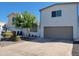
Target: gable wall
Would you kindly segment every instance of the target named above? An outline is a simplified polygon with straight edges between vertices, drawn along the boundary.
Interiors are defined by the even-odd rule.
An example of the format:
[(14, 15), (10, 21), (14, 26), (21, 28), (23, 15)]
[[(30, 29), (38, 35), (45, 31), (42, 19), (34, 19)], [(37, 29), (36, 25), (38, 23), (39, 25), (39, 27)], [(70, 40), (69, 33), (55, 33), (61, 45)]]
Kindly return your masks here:
[[(40, 14), (41, 19), (40, 17), (41, 21), (41, 30), (39, 31), (41, 31), (40, 35), (42, 36), (40, 37), (44, 37), (44, 27), (53, 26), (73, 26), (73, 35), (75, 40), (77, 37), (77, 4), (63, 4), (61, 5), (56, 5), (43, 10), (40, 12), (41, 16)], [(51, 15), (52, 11), (56, 11), (57, 10), (62, 10), (62, 16), (60, 17), (51, 17)]]

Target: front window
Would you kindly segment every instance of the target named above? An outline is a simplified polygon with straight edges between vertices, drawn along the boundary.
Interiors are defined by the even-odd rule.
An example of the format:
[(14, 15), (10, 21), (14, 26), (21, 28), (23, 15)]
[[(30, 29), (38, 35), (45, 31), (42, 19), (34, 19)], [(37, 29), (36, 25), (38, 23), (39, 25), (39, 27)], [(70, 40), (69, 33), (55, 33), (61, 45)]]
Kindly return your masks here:
[(56, 10), (58, 11), (52, 11), (52, 17), (57, 17), (62, 15), (62, 11), (60, 10)]
[(14, 17), (13, 16), (12, 21), (15, 22), (16, 18)]
[(32, 27), (31, 29), (30, 27), (30, 32), (37, 32), (37, 27)]
[(21, 31), (17, 31), (17, 35), (23, 35), (23, 32)]

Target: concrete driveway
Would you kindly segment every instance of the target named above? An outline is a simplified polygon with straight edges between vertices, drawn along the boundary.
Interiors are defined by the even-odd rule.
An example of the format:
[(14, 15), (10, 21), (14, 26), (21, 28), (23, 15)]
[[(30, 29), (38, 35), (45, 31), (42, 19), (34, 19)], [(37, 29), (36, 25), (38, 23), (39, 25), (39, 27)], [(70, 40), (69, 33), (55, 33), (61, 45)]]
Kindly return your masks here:
[(19, 43), (7, 46), (3, 47), (0, 47), (0, 56), (71, 56), (72, 54), (72, 52), (73, 44), (66, 43), (60, 42), (48, 42), (44, 43), (32, 42), (25, 41), (20, 43)]

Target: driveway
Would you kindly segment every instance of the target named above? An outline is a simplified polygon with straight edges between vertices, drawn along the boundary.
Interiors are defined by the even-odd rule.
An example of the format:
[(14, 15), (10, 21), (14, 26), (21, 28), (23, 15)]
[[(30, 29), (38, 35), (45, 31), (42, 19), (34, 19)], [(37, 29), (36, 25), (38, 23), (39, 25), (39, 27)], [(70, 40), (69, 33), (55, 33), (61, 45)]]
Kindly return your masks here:
[(71, 56), (72, 54), (72, 52), (73, 44), (66, 43), (60, 42), (48, 42), (44, 43), (34, 42), (25, 41), (20, 43), (9, 45), (4, 47), (0, 47), (0, 55), (3, 56)]

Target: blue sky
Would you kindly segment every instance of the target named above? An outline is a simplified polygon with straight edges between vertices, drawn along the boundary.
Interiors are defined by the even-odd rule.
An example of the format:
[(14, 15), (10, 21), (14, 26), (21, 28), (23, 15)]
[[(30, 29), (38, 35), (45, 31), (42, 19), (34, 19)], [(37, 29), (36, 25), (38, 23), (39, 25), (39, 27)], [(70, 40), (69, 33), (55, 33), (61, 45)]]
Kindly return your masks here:
[(40, 17), (40, 12), (39, 11), (40, 9), (48, 6), (54, 4), (53, 2), (0, 2), (0, 21), (3, 22), (7, 22), (8, 21), (8, 17), (7, 17), (10, 13), (15, 12), (21, 12), (26, 11), (30, 12), (36, 16), (38, 21)]

